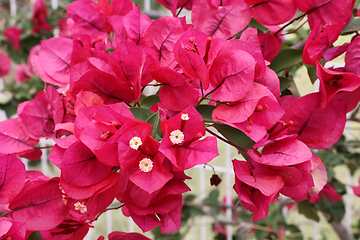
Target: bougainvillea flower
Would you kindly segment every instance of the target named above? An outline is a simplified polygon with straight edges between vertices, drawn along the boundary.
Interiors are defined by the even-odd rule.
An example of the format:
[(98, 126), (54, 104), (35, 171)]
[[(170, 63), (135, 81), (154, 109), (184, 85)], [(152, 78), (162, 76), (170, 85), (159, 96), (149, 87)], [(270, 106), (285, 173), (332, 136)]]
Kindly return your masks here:
[(199, 98), (199, 92), (191, 86), (183, 75), (169, 68), (159, 68), (153, 71), (152, 74), (153, 78), (158, 82), (165, 85), (160, 89), (159, 96), (160, 100), (163, 106), (170, 110), (175, 111), (181, 111), (188, 107), (197, 103)]
[(312, 158), (311, 159), (311, 174), (313, 178), (314, 184), (314, 185), (311, 189), (310, 187), (309, 194), (311, 196), (317, 196), (322, 189), (323, 189), (327, 182), (327, 172), (323, 162), (321, 160), (317, 155), (313, 154)]
[(9, 205), (9, 207), (12, 211), (11, 216), (15, 221), (25, 222), (26, 229), (32, 231), (50, 230), (63, 222), (69, 211), (68, 207), (64, 204), (61, 191), (59, 187), (59, 178), (54, 178), (47, 181), (43, 180), (34, 181), (26, 184), (22, 190)]
[(355, 74), (350, 72), (344, 73), (339, 72), (329, 69), (324, 68), (321, 64), (317, 63), (316, 65), (317, 69), (317, 74), (319, 78), (320, 82), (321, 103), (321, 107), (323, 108), (327, 107), (329, 103), (336, 93), (343, 91), (352, 92), (360, 86), (360, 77)]
[(309, 200), (310, 203), (314, 203), (320, 201), (321, 201), (321, 196), (323, 195), (329, 200), (334, 202), (338, 201), (342, 201), (342, 198), (332, 186), (331, 186), (328, 182), (320, 192), (317, 197), (315, 197), (311, 196)]
[(303, 1), (295, 1), (296, 6), (300, 11), (308, 13), (308, 21), (311, 29), (313, 29), (318, 21), (320, 21), (320, 25), (333, 24), (342, 24), (346, 25), (350, 20), (352, 16), (352, 13), (355, 2), (355, 0), (335, 0), (329, 1), (324, 4), (324, 1), (320, 0), (307, 0)]
[(255, 161), (259, 163), (271, 166), (280, 167), (286, 166), (290, 166), (306, 162), (312, 158), (312, 154), (309, 148), (305, 144), (298, 140), (294, 139), (282, 139), (282, 140), (266, 145), (263, 149), (261, 154), (251, 148), (248, 152), (249, 156)]
[(25, 239), (26, 234), (26, 230), (25, 223), (23, 222), (13, 220), (8, 218), (2, 217), (0, 219), (0, 239)]
[(0, 154), (0, 165), (2, 170), (0, 172), (0, 204), (6, 204), (10, 203), (21, 190), (25, 183), (25, 179), (26, 175), (25, 166), (21, 161), (21, 160), (16, 157), (12, 155), (6, 155)]
[(359, 179), (359, 186), (353, 186), (352, 188), (354, 192), (354, 194), (360, 197), (360, 177)]
[(317, 61), (319, 61), (325, 49), (329, 47), (336, 41), (339, 36), (341, 31), (344, 26), (343, 24), (324, 25), (320, 25), (320, 22), (317, 23), (312, 30), (305, 44), (303, 55), (303, 62), (306, 64), (310, 64), (315, 66)]
[(185, 22), (185, 18), (180, 18), (165, 16), (167, 17), (160, 18), (152, 22), (147, 29), (144, 34), (143, 41), (140, 46), (148, 48), (148, 53), (155, 56), (160, 62), (160, 67), (168, 67), (174, 63), (175, 59), (173, 51), (174, 50), (174, 46), (177, 41), (181, 37), (188, 27)]
[(127, 14), (124, 16), (123, 21), (124, 27), (126, 31), (127, 35), (127, 40), (137, 45), (139, 45), (143, 38), (144, 34), (146, 30), (152, 22), (152, 21), (149, 17), (145, 15), (140, 13), (140, 7), (137, 7), (132, 10)]
[(106, 9), (99, 4), (93, 1), (85, 0), (75, 1), (69, 4), (66, 9), (69, 17), (73, 19), (74, 23), (73, 34), (80, 34), (85, 33), (91, 36), (91, 38), (95, 40), (99, 37), (105, 38), (107, 37), (107, 33), (111, 32), (111, 25), (108, 26)]
[(209, 162), (218, 155), (217, 143), (215, 137), (208, 137), (201, 139), (205, 134), (205, 127), (202, 120), (202, 117), (192, 105), (171, 119), (161, 122), (161, 130), (164, 135), (159, 150), (181, 171), (192, 167), (199, 164), (203, 164)]
[(295, 14), (297, 9), (294, 0), (269, 0), (271, 1), (265, 0), (245, 0), (251, 7), (251, 12), (253, 16), (256, 20), (262, 24), (269, 25), (278, 25), (286, 22), (292, 18)]
[(41, 47), (37, 47), (31, 54), (30, 60), (32, 65), (41, 79), (45, 82), (64, 88), (70, 83), (70, 79), (69, 75), (70, 71), (70, 66), (72, 50), (73, 42), (71, 39), (65, 38), (52, 38), (41, 42)]
[(151, 193), (163, 187), (173, 176), (168, 169), (165, 168), (163, 164), (164, 159), (164, 155), (158, 151), (159, 146), (160, 144), (151, 137), (151, 125), (145, 122), (139, 121), (130, 121), (123, 126), (119, 131), (118, 146), (118, 153), (120, 166), (123, 172), (126, 173), (131, 170), (129, 174), (129, 179), (136, 185), (149, 193)]
[(357, 57), (359, 53), (360, 49), (360, 37), (355, 37), (355, 39), (354, 37), (346, 50), (347, 50), (345, 56), (345, 66), (344, 70), (347, 72), (350, 72), (355, 74), (358, 75), (360, 74), (359, 62)]
[[(243, 2), (239, 1), (231, 1), (223, 2), (223, 6), (216, 8), (209, 5), (207, 0), (199, 0), (193, 2), (192, 13), (191, 17), (194, 28), (216, 38), (228, 39), (245, 28), (251, 20), (251, 16), (250, 9), (249, 5)], [(207, 14), (203, 15), (205, 11)], [(236, 22), (236, 24), (232, 23)]]
[(138, 233), (133, 232), (129, 233), (122, 232), (116, 231), (114, 231), (108, 235), (109, 240), (150, 240), (150, 239)]
[(175, 231), (180, 228), (181, 216), (181, 205), (182, 199), (181, 194), (190, 190), (186, 184), (180, 179), (174, 178), (166, 183), (164, 187), (150, 194), (130, 182), (125, 192), (124, 201), (125, 205), (122, 209), (125, 216), (131, 216), (134, 221), (144, 232), (152, 229), (160, 225), (162, 229), (161, 233), (165, 233)]
[(288, 129), (288, 135), (298, 134), (297, 138), (311, 148), (320, 149), (326, 148), (335, 144), (342, 135), (346, 120), (346, 104), (338, 101), (331, 101), (326, 108), (320, 108), (320, 93), (313, 93), (297, 99), (290, 104), (286, 110), (282, 120), (286, 123), (291, 120), (293, 123)]
[[(351, 44), (349, 43), (345, 43), (339, 46), (333, 47), (332, 47), (327, 50), (326, 51), (323, 55), (322, 57), (327, 61), (330, 61), (338, 57), (343, 54), (343, 53), (351, 51), (353, 49), (349, 49), (349, 51), (348, 50), (348, 46)], [(345, 66), (345, 71), (349, 72), (353, 72), (352, 71), (346, 70), (346, 63)], [(346, 59), (345, 60), (346, 62)]]
[(170, 10), (174, 17), (176, 16), (176, 11), (177, 9), (185, 6), (188, 1), (189, 0), (170, 0), (172, 1), (164, 0), (155, 0), (166, 8)]
[(7, 75), (9, 73), (11, 66), (11, 60), (5, 53), (1, 52), (0, 53), (0, 77)]
[(184, 34), (177, 42), (174, 47), (174, 51), (175, 57), (185, 74), (191, 77), (196, 78), (201, 80), (202, 86), (206, 91), (209, 85), (208, 74), (208, 70), (205, 61), (206, 55), (209, 50), (209, 45), (212, 41), (209, 41), (209, 35), (203, 33), (191, 27), (184, 33)]
[(73, 38), (73, 33), (74, 23), (73, 19), (69, 18), (63, 18), (58, 21), (59, 32), (59, 36), (65, 38)]
[(270, 33), (258, 33), (259, 40), (261, 44), (261, 49), (265, 60), (269, 61), (270, 62), (277, 56), (280, 50), (280, 48), (282, 44), (282, 40)]
[(39, 139), (43, 137), (50, 138), (54, 136), (54, 131), (55, 125), (54, 121), (52, 117), (52, 113), (49, 112), (49, 99), (44, 91), (40, 91), (31, 101), (27, 101), (20, 104), (18, 108), (18, 116), (19, 122), (22, 128), (26, 134), (30, 137), (34, 139)]
[(92, 226), (91, 223), (86, 221), (87, 219), (86, 215), (75, 213), (77, 212), (71, 211), (70, 211), (63, 222), (56, 227), (52, 229), (45, 231), (41, 231), (41, 234), (42, 238), (46, 239), (59, 240), (81, 240), (85, 237), (89, 230)]
[(270, 172), (262, 171), (258, 171), (258, 175), (254, 174), (252, 166), (247, 162), (243, 161), (233, 160), (233, 164), (235, 173), (235, 183), (233, 187), (237, 194), (244, 207), (253, 213), (253, 217), (252, 221), (256, 221), (267, 217), (271, 201), (278, 195), (278, 191), (283, 187), (284, 183), (283, 179), (279, 176)]
[(61, 177), (67, 182), (71, 184), (76, 186), (83, 187), (93, 185), (102, 181), (107, 178), (111, 171), (111, 167), (106, 166), (97, 160), (95, 156), (82, 142), (78, 141), (69, 146), (65, 151), (62, 162), (60, 163), (61, 173)]
[[(17, 118), (13, 118), (0, 122), (0, 144), (1, 146), (0, 153), (7, 154), (13, 154), (17, 156), (34, 152), (40, 152), (41, 157), (41, 149), (35, 149), (34, 147), (38, 142), (38, 140), (31, 138), (27, 135), (26, 135), (19, 122)], [(33, 160), (39, 160), (38, 159), (31, 159)]]
[(34, 76), (34, 74), (28, 65), (24, 64), (21, 64), (17, 66), (15, 70), (15, 76), (14, 76), (16, 81), (20, 83), (24, 83), (32, 77)]
[(216, 89), (213, 94), (212, 97), (213, 100), (227, 101), (237, 101), (244, 97), (249, 90), (251, 89), (254, 78), (255, 65), (256, 63), (254, 59), (251, 55), (244, 51), (240, 50), (230, 50), (223, 53), (216, 57), (209, 70), (210, 84)]
[(41, 30), (50, 31), (52, 30), (52, 26), (46, 21), (46, 18), (48, 14), (48, 9), (44, 1), (42, 0), (36, 0), (34, 5), (34, 9), (33, 14), (31, 19), (34, 24), (35, 24), (33, 28), (32, 29), (32, 33), (35, 33)]
[(19, 50), (20, 48), (20, 39), (22, 32), (22, 30), (16, 27), (10, 27), (6, 29), (5, 30), (3, 33), (4, 35), (12, 45), (12, 46), (15, 50)]

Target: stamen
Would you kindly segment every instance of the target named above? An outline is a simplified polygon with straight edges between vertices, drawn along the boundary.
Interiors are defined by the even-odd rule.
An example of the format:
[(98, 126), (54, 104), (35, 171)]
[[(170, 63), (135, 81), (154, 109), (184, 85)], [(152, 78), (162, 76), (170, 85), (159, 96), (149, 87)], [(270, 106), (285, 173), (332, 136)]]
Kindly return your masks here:
[(106, 132), (102, 132), (100, 136), (100, 139), (103, 140), (107, 140), (111, 138), (114, 134), (114, 133), (108, 131)]
[(78, 202), (74, 204), (75, 208), (75, 210), (78, 210), (83, 214), (87, 212), (87, 206), (82, 203)]

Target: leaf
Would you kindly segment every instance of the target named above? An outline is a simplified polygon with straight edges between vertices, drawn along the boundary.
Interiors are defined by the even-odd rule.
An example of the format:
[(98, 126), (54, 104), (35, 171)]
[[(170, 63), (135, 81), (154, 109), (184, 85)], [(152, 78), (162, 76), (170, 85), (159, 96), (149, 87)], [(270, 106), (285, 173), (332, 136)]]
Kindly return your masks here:
[(309, 201), (300, 201), (302, 202), (298, 202), (298, 210), (300, 214), (302, 214), (308, 218), (313, 220), (317, 222), (319, 222), (319, 216), (316, 209), (313, 204), (310, 204)]
[(263, 25), (258, 22), (258, 21), (253, 18), (252, 18), (250, 22), (247, 27), (250, 28), (255, 28), (259, 30), (261, 34), (262, 33), (267, 33), (271, 31)]
[(290, 86), (293, 81), (293, 80), (283, 77), (279, 77), (280, 83), (280, 91), (282, 92), (288, 88)]
[(162, 134), (160, 125), (161, 121), (159, 111), (155, 113), (145, 121), (149, 123), (153, 126), (152, 127), (151, 134), (155, 140), (156, 135), (160, 137), (162, 137)]
[(151, 95), (147, 97), (146, 97), (139, 102), (140, 106), (143, 108), (147, 108), (147, 109), (154, 105), (155, 104), (159, 102), (160, 102), (159, 95)]
[(218, 123), (216, 123), (212, 125), (226, 138), (231, 142), (235, 144), (244, 148), (248, 147), (249, 145), (253, 143), (253, 141), (241, 131), (237, 129), (224, 124)]
[(41, 232), (37, 231), (33, 231), (35, 232), (32, 232), (28, 238), (28, 240), (41, 240), (42, 238)]
[(305, 64), (305, 65), (307, 69), (308, 75), (312, 83), (314, 84), (314, 82), (318, 79), (316, 71), (316, 67), (312, 65)]
[(215, 189), (210, 192), (208, 197), (203, 200), (203, 203), (209, 205), (217, 205), (218, 202), (219, 204), (219, 199), (218, 201), (219, 195), (219, 190), (217, 189)]
[(128, 109), (130, 109), (130, 110), (134, 116), (136, 120), (143, 121), (145, 122), (155, 113), (150, 110), (145, 108), (133, 107), (132, 107)]
[(303, 236), (298, 234), (301, 234), (301, 232), (299, 228), (297, 226), (293, 225), (285, 225), (285, 229), (291, 232), (292, 234), (288, 237), (285, 239), (294, 240), (303, 240)]
[(192, 202), (196, 197), (196, 195), (188, 194), (190, 195), (186, 195), (184, 198), (184, 201), (187, 202)]
[(212, 113), (213, 111), (216, 107), (217, 106), (205, 105), (200, 105), (196, 108), (197, 110), (202, 116), (204, 121), (213, 121), (212, 117)]
[(286, 49), (281, 49), (279, 53), (273, 60), (269, 67), (275, 71), (277, 73), (281, 72), (280, 71), (292, 66), (302, 61), (302, 50), (298, 49), (284, 48)]
[(345, 214), (345, 208), (344, 203), (343, 201), (339, 201), (333, 202), (329, 200), (324, 196), (321, 196), (322, 200), (320, 202), (316, 202), (315, 204), (316, 208), (321, 210), (331, 215), (331, 219), (328, 221), (330, 222), (332, 221), (341, 222)]

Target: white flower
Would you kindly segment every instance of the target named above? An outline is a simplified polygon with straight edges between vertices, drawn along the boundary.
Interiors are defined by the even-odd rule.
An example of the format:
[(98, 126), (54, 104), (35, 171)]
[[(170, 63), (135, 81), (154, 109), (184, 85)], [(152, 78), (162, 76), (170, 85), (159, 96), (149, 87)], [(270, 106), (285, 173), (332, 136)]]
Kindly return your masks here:
[(149, 172), (151, 171), (153, 167), (153, 163), (151, 159), (147, 158), (145, 158), (141, 160), (139, 164), (139, 167), (141, 171), (145, 172)]
[(183, 142), (184, 140), (184, 135), (182, 131), (178, 130), (175, 130), (171, 132), (169, 137), (172, 143), (175, 144), (179, 144)]
[(190, 119), (189, 118), (188, 114), (182, 114), (181, 117), (181, 119), (186, 121)]
[(83, 214), (87, 212), (87, 206), (79, 202), (78, 202), (74, 204), (75, 208), (75, 210), (81, 210), (79, 211)]
[(142, 144), (141, 138), (139, 137), (134, 137), (130, 140), (129, 144), (131, 148), (137, 150)]

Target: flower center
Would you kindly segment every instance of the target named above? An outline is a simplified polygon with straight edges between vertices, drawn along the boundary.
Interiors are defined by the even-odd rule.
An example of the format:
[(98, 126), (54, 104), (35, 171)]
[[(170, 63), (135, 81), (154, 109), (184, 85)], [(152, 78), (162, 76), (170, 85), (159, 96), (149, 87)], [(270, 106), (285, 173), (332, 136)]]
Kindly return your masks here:
[(178, 130), (175, 130), (171, 132), (169, 137), (171, 142), (174, 144), (179, 144), (183, 142), (184, 140), (184, 135), (182, 131)]
[(141, 138), (139, 137), (134, 137), (130, 140), (129, 144), (131, 148), (137, 150), (142, 144)]
[(142, 159), (139, 163), (139, 167), (141, 171), (145, 172), (149, 172), (151, 171), (153, 167), (153, 163), (151, 159), (147, 158)]

